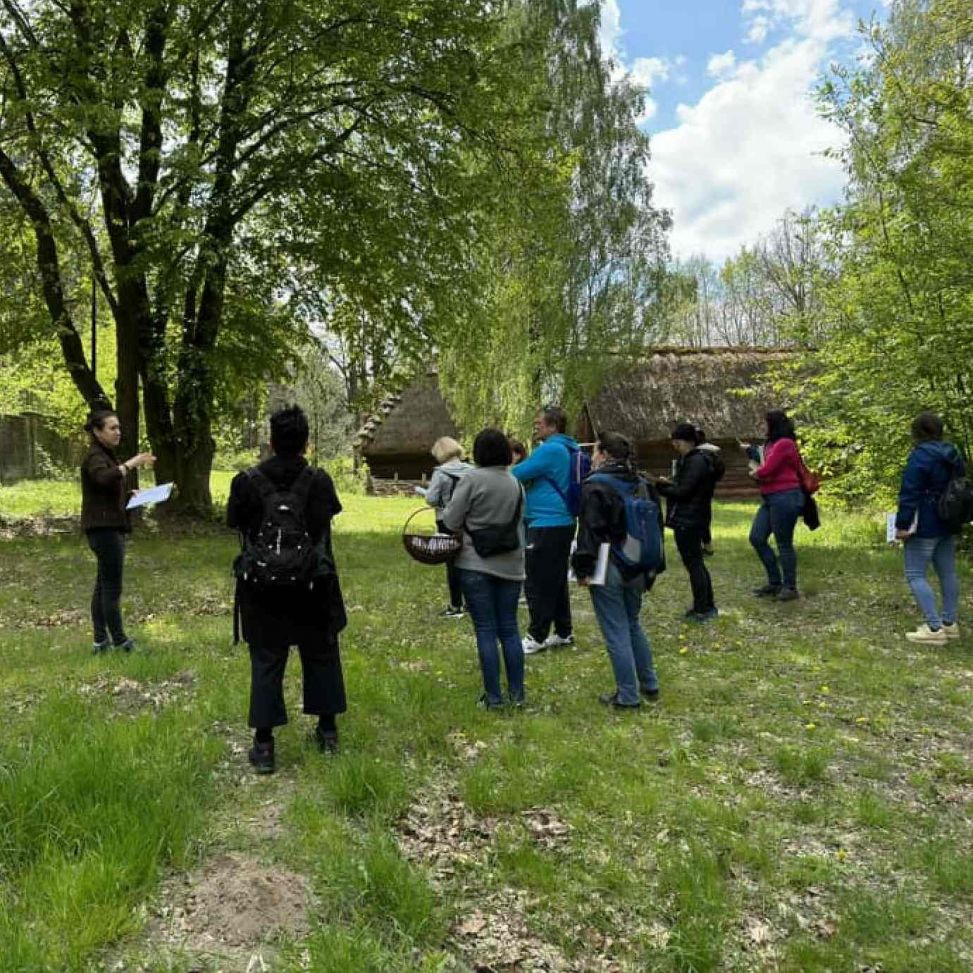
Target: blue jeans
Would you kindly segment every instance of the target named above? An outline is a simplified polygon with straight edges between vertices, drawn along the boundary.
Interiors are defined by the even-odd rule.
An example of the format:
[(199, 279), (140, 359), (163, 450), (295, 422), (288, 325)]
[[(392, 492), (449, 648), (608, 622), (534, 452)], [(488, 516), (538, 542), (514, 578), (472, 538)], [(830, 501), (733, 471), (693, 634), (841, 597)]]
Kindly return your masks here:
[(500, 658), (498, 642), (502, 650), (510, 700), (518, 703), (524, 699), (524, 657), (517, 617), (517, 607), (521, 585), (519, 581), (508, 580), (475, 570), (459, 569), (461, 586), (474, 627), (487, 705), (500, 705), (503, 700), (500, 679)]
[(636, 705), (640, 703), (639, 686), (648, 691), (658, 690), (658, 681), (649, 640), (641, 626), (639, 617), (645, 586), (643, 575), (633, 580), (623, 579), (616, 565), (609, 563), (605, 584), (601, 586), (589, 586), (594, 611), (605, 640), (616, 683), (619, 704)]
[[(952, 624), (956, 622), (959, 602), (959, 585), (955, 561), (956, 543), (955, 535), (936, 538), (925, 538), (911, 537), (904, 542), (905, 562), (905, 575), (917, 603), (931, 629), (939, 629), (943, 623)], [(926, 575), (931, 561), (941, 586), (943, 606), (942, 615), (937, 610), (936, 597)]]
[[(805, 495), (799, 487), (791, 490), (782, 491), (765, 496), (752, 524), (749, 539), (765, 568), (769, 584), (776, 587), (797, 588), (797, 557), (793, 542), (794, 531), (805, 504)], [(779, 554), (779, 561), (768, 541), (772, 533), (775, 539)]]

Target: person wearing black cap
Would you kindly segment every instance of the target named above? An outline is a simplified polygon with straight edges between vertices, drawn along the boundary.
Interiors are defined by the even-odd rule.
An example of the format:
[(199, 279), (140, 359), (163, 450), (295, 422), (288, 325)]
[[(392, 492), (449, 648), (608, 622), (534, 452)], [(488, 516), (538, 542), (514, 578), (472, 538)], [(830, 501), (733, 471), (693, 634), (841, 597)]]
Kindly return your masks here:
[(673, 482), (661, 480), (656, 484), (660, 494), (667, 498), (668, 504), (666, 523), (673, 531), (677, 547), (684, 565), (689, 575), (694, 604), (685, 614), (686, 620), (702, 623), (714, 619), (719, 614), (714, 602), (712, 582), (704, 562), (703, 539), (711, 519), (711, 508), (715, 477), (714, 465), (699, 448), (696, 428), (692, 423), (682, 422), (672, 432), (672, 444), (679, 457)]

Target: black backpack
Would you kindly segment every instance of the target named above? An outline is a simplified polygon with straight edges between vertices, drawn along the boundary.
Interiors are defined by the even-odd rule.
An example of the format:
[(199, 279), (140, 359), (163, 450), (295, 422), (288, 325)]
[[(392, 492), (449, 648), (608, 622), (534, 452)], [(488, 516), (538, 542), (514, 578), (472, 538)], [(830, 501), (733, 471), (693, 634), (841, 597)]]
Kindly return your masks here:
[(315, 470), (308, 466), (303, 469), (289, 489), (281, 490), (258, 468), (248, 470), (247, 475), (263, 506), (260, 526), (254, 534), (244, 534), (242, 552), (236, 564), (236, 575), (248, 583), (265, 588), (311, 586), (318, 569), (318, 554), (306, 528), (306, 509)]
[(951, 476), (944, 490), (939, 496), (937, 504), (937, 514), (948, 531), (953, 534), (960, 533), (964, 524), (973, 521), (973, 482), (962, 472), (963, 468), (962, 464), (954, 460), (951, 469)]

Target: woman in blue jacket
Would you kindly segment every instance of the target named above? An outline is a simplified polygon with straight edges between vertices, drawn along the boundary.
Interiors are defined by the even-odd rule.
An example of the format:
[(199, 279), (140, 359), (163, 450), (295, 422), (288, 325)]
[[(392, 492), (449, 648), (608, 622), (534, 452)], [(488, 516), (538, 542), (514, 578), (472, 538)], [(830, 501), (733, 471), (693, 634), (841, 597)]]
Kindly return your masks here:
[[(957, 619), (959, 588), (955, 559), (956, 539), (938, 515), (938, 503), (951, 478), (965, 474), (965, 464), (957, 448), (943, 439), (943, 421), (933, 412), (922, 412), (913, 422), (911, 431), (914, 444), (902, 476), (896, 520), (896, 536), (904, 541), (906, 578), (918, 605), (926, 620), (916, 631), (906, 633), (906, 639), (920, 643), (941, 644), (960, 635)], [(942, 612), (938, 612), (936, 597), (926, 575), (931, 562), (938, 577), (942, 592)]]

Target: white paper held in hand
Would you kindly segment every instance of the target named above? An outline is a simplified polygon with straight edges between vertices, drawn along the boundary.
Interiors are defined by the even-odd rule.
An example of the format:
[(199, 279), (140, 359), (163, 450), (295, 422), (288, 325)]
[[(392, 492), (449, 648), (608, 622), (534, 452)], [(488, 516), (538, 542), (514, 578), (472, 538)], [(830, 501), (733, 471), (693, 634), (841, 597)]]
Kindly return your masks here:
[(174, 484), (169, 482), (154, 487), (139, 491), (139, 493), (131, 497), (125, 507), (129, 510), (148, 505), (166, 501), (170, 498)]
[(588, 582), (589, 585), (602, 586), (606, 583), (607, 571), (609, 562), (610, 548), (610, 544), (606, 543), (599, 544), (598, 553), (593, 572)]

